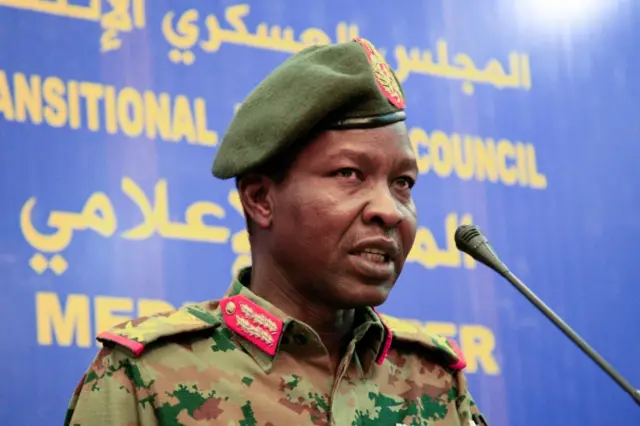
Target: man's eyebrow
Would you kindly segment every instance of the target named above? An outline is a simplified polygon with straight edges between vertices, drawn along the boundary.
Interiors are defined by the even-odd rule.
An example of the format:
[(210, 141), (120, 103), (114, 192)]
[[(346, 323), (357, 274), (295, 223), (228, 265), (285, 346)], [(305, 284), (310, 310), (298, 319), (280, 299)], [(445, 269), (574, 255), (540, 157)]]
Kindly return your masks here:
[[(336, 160), (344, 158), (347, 158), (357, 162), (372, 165), (373, 161), (369, 154), (365, 151), (345, 147), (337, 150), (327, 155), (327, 160)], [(414, 156), (406, 156), (397, 162), (397, 168), (405, 170), (418, 170), (416, 159)]]
[(370, 156), (365, 152), (360, 150), (356, 150), (351, 148), (343, 147), (331, 153), (327, 156), (330, 160), (345, 158), (351, 159), (356, 161), (360, 161), (371, 162)]
[(399, 161), (398, 165), (398, 169), (415, 171), (417, 173), (419, 172), (419, 168), (415, 157), (404, 157), (403, 159)]

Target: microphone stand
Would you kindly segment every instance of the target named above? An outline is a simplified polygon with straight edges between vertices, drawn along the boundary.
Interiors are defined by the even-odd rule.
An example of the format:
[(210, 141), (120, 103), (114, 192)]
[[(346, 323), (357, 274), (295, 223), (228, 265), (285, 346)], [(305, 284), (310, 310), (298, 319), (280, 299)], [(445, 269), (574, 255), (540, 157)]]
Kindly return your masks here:
[(509, 269), (499, 258), (487, 240), (476, 225), (462, 225), (456, 230), (454, 238), (458, 249), (493, 270), (506, 279), (556, 326), (568, 337), (606, 373), (640, 405), (640, 390), (635, 388), (623, 377), (599, 354), (552, 310), (540, 299), (519, 279)]
[(566, 323), (543, 302), (521, 281), (512, 273), (508, 270), (500, 274), (505, 278), (523, 295), (534, 305), (555, 325), (567, 336), (587, 355), (635, 400), (638, 405), (640, 405), (640, 390), (636, 389), (623, 377), (599, 354)]

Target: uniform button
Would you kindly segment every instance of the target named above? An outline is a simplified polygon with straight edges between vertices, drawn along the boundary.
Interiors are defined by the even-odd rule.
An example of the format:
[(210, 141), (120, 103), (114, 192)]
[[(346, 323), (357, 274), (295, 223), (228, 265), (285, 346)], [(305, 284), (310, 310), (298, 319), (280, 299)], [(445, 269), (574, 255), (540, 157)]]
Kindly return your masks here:
[(230, 315), (233, 315), (235, 311), (236, 307), (234, 303), (235, 302), (228, 302), (225, 308), (226, 313)]
[(305, 345), (307, 342), (307, 338), (304, 334), (300, 333), (298, 333), (294, 335), (294, 342), (299, 345)]

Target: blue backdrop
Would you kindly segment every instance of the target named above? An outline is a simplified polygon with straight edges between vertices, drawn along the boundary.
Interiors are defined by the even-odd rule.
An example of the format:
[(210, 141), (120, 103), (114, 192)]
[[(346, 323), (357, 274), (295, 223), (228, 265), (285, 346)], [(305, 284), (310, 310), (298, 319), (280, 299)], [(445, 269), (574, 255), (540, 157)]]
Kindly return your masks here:
[(235, 269), (248, 263), (248, 243), (233, 183), (214, 181), (209, 172), (216, 147), (240, 102), (267, 73), (291, 54), (310, 44), (345, 41), (360, 34), (378, 45), (403, 82), (408, 98), (408, 123), (423, 175), (416, 196), (421, 230), (399, 284), (381, 311), (390, 315), (418, 320), (423, 327), (456, 338), (468, 357), (470, 388), (493, 426), (640, 425), (640, 412), (631, 399), (502, 278), (457, 252), (452, 243), (453, 230), (461, 223), (478, 223), (511, 269), (633, 383), (640, 384), (640, 293), (636, 287), (640, 268), (636, 245), (640, 232), (636, 216), (640, 203), (640, 119), (640, 65), (637, 53), (640, 6), (629, 1), (453, 0), (356, 1), (352, 0), (196, 1), (0, 0), (0, 320), (4, 324), (0, 348), (0, 418), (5, 425), (61, 425), (72, 390), (97, 350), (95, 334), (118, 322), (185, 303), (221, 297)]

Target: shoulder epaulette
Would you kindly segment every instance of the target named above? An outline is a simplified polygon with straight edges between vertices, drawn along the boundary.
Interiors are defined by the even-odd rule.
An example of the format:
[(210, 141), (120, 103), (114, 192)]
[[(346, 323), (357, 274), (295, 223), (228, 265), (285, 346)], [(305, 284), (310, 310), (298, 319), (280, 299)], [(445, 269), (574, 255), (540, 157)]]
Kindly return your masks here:
[(394, 340), (412, 342), (420, 345), (441, 356), (446, 360), (448, 367), (457, 370), (463, 370), (466, 366), (466, 362), (463, 354), (456, 342), (450, 338), (426, 332), (423, 324), (415, 320), (402, 319), (381, 314), (382, 319), (392, 332)]
[(161, 338), (217, 327), (221, 322), (213, 313), (199, 305), (190, 305), (171, 311), (157, 314), (128, 321), (115, 326), (110, 329), (99, 334), (96, 339), (104, 344), (111, 343), (126, 348), (137, 357), (144, 351), (145, 347)]

